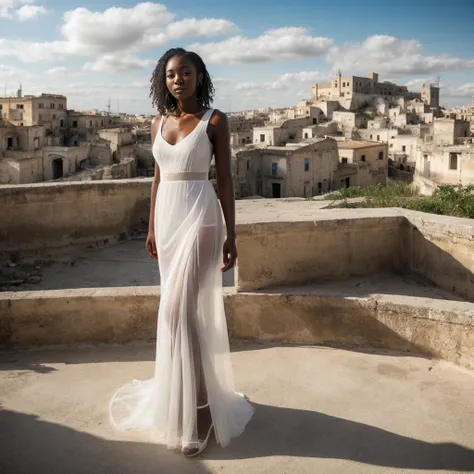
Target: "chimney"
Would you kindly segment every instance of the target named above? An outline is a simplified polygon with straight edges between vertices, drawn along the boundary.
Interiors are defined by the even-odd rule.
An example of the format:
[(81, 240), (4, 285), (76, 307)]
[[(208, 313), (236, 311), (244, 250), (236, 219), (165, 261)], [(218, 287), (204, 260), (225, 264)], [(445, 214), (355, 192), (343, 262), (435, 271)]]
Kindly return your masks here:
[(22, 97), (22, 86), (20, 83), (20, 87), (17, 92), (17, 97), (20, 98)]

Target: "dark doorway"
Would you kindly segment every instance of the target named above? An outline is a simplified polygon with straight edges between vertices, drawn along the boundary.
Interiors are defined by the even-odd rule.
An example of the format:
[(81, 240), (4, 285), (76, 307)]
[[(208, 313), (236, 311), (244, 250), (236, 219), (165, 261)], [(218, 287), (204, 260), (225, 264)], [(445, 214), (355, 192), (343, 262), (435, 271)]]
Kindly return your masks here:
[(53, 179), (59, 179), (59, 178), (63, 177), (63, 160), (60, 158), (58, 158), (53, 160), (52, 165)]
[(272, 197), (275, 198), (280, 198), (281, 196), (281, 184), (279, 183), (272, 183)]
[(341, 181), (341, 188), (349, 188), (350, 186), (350, 177), (348, 177), (342, 180)]

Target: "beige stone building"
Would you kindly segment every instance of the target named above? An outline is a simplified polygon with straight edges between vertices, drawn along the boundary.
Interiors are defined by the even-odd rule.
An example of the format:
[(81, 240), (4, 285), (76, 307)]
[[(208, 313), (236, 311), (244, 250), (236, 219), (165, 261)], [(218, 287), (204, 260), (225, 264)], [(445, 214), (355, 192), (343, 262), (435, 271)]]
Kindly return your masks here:
[(426, 136), (424, 142), (418, 149), (415, 174), (415, 184), (422, 193), (430, 194), (436, 186), (444, 184), (449, 185), (461, 184), (466, 185), (474, 182), (474, 137), (470, 136), (470, 122), (466, 120), (459, 120), (455, 118), (445, 118), (441, 119), (435, 119), (432, 125), (433, 129), (432, 135)]
[(473, 101), (472, 105), (469, 105), (452, 108), (445, 111), (445, 118), (451, 119), (464, 120), (468, 121), (470, 124), (470, 130), (471, 134), (474, 134), (474, 95), (473, 97)]
[(289, 120), (287, 120), (278, 125), (270, 125), (262, 127), (257, 127), (253, 129), (253, 145), (274, 146), (282, 146), (289, 142), (300, 142), (303, 138), (303, 128), (313, 124), (313, 120), (310, 116)]
[(425, 194), (428, 188), (432, 191), (436, 185), (456, 185), (460, 184), (465, 185), (474, 183), (474, 147), (470, 142), (463, 145), (457, 145), (437, 146), (425, 145), (419, 150), (416, 165), (416, 169), (415, 178), (422, 178), (416, 182), (421, 188), (421, 192)]
[(360, 177), (354, 185), (354, 179), (345, 183), (346, 186), (360, 186), (364, 187), (373, 184), (386, 184), (386, 180), (388, 172), (388, 149), (387, 144), (365, 141), (346, 140), (337, 142), (338, 148), (339, 158), (341, 165), (359, 164), (361, 170), (366, 170), (366, 177), (363, 181)]
[(329, 135), (337, 135), (339, 130), (338, 122), (332, 121), (328, 122), (321, 123), (317, 125), (311, 125), (302, 129), (302, 139), (306, 140), (314, 138), (322, 138)]
[(43, 169), (43, 158), (44, 132), (42, 126), (15, 126), (9, 123), (4, 122), (0, 122), (0, 184), (18, 184), (42, 181), (44, 176)]
[(328, 138), (317, 141), (310, 144), (281, 147), (275, 146), (240, 151), (236, 155), (235, 186), (237, 198), (258, 195), (265, 197), (310, 197), (327, 192), (334, 189), (335, 177), (338, 166), (337, 144), (334, 139)]
[(67, 116), (68, 125), (67, 140), (67, 146), (77, 146), (83, 142), (91, 142), (95, 140), (98, 130), (117, 127), (120, 122), (120, 116), (104, 115), (100, 115), (69, 110)]
[(133, 157), (135, 150), (135, 138), (131, 130), (124, 128), (115, 128), (111, 129), (103, 129), (98, 131), (99, 137), (105, 141), (110, 147), (112, 155), (112, 162), (119, 162), (123, 159)]
[(339, 99), (341, 98), (350, 99), (360, 95), (370, 96), (371, 95), (378, 95), (387, 97), (394, 97), (399, 96), (411, 98), (421, 94), (414, 94), (408, 91), (406, 86), (397, 85), (388, 81), (380, 82), (378, 73), (368, 73), (367, 77), (351, 76), (343, 76), (340, 71), (335, 74), (333, 80), (329, 83), (325, 83), (313, 84), (311, 92), (311, 98), (313, 102), (321, 98), (328, 99)]
[(434, 145), (453, 145), (460, 141), (461, 141), (470, 136), (470, 123), (465, 120), (439, 118), (434, 120), (433, 125), (433, 135), (432, 139)]
[(22, 126), (43, 125), (47, 129), (66, 128), (67, 102), (66, 96), (55, 94), (42, 94), (39, 96), (26, 95), (24, 97), (20, 88), (16, 97), (0, 97), (0, 109), (1, 117), (4, 121), (8, 121), (15, 125)]

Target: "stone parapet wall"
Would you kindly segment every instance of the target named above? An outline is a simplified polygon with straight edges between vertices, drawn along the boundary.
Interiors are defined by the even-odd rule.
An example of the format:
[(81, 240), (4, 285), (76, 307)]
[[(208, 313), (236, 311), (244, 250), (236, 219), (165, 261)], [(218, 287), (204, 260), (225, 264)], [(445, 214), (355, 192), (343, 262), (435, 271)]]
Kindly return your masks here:
[(281, 222), (241, 225), (239, 229), (239, 253), (237, 287), (239, 291), (251, 291), (273, 286), (289, 284), (299, 284), (329, 278), (344, 278), (357, 275), (367, 275), (377, 273), (398, 273), (404, 271), (404, 259), (402, 251), (404, 217), (388, 213), (381, 217), (371, 217), (355, 212), (340, 217), (327, 211), (321, 211), (331, 215), (331, 219), (320, 219), (315, 215), (313, 221), (293, 222), (287, 223)]
[[(273, 292), (238, 293), (230, 289), (223, 292), (230, 338), (237, 339), (328, 345), (341, 344), (347, 346), (379, 348), (406, 351), (443, 359), (468, 368), (474, 369), (474, 304), (413, 296), (386, 295), (352, 295), (349, 287), (342, 282), (339, 295), (326, 288), (313, 287), (299, 288), (283, 288)], [(0, 348), (29, 348), (42, 345), (69, 345), (103, 343), (120, 343), (155, 340), (159, 299), (159, 287), (146, 287), (58, 290), (37, 292), (0, 293)]]
[(151, 179), (113, 180), (79, 182), (44, 183), (10, 186), (0, 186), (0, 259), (10, 258), (12, 254), (25, 256), (31, 253), (41, 253), (63, 248), (72, 248), (106, 239), (112, 241), (123, 237), (137, 226), (147, 228), (149, 215)]

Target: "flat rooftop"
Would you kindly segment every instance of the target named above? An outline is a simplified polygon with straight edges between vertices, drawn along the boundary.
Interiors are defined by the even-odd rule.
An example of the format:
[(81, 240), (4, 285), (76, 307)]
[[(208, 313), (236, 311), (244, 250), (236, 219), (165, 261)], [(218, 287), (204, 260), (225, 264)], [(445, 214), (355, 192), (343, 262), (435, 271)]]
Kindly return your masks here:
[(382, 146), (383, 144), (379, 142), (370, 141), (364, 140), (356, 140), (358, 141), (352, 140), (348, 140), (346, 141), (342, 141), (338, 142), (338, 148), (343, 149), (357, 149), (369, 147)]
[[(115, 431), (108, 422), (108, 401), (118, 387), (134, 378), (145, 379), (153, 375), (155, 344), (80, 347), (72, 349), (48, 349), (0, 354), (0, 445), (0, 469), (1, 473), (70, 474), (98, 473), (105, 474), (222, 474), (298, 473), (371, 474), (429, 472), (474, 472), (474, 375), (444, 362), (394, 352), (345, 350), (331, 347), (281, 345), (253, 343), (234, 343), (232, 352), (236, 389), (248, 396), (256, 411), (244, 434), (223, 450), (213, 439), (201, 457), (189, 460), (180, 454), (150, 442), (146, 433)], [(255, 367), (265, 367), (264, 371), (255, 371)]]

